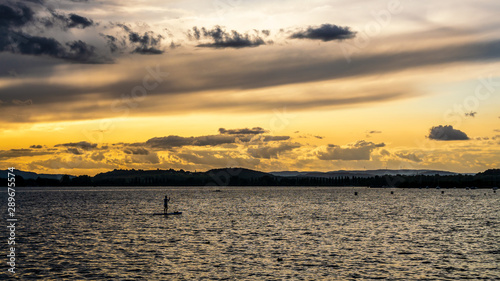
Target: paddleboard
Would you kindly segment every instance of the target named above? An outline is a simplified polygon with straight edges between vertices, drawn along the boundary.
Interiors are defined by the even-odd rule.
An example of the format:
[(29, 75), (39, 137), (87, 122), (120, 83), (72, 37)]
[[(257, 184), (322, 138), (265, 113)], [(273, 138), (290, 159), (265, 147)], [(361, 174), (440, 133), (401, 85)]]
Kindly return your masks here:
[(181, 212), (172, 212), (170, 213), (155, 213), (152, 215), (162, 215), (166, 216), (171, 215), (180, 215), (183, 213)]

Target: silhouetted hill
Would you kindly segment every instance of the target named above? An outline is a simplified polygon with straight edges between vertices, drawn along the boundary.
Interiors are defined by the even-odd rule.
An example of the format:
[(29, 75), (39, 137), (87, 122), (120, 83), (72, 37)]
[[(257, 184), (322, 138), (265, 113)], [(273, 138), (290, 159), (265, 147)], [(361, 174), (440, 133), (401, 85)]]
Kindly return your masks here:
[(481, 173), (478, 173), (478, 175), (483, 176), (500, 176), (500, 169), (491, 169), (487, 170)]
[(457, 175), (457, 173), (445, 171), (433, 170), (419, 170), (403, 169), (399, 170), (381, 169), (376, 170), (354, 170), (352, 171), (344, 170), (325, 172), (291, 172), (287, 171), (279, 172), (271, 172), (270, 174), (277, 176), (281, 176), (286, 177), (290, 176), (313, 177), (321, 177), (325, 178), (338, 177), (358, 177), (367, 178), (377, 176), (384, 176), (388, 175), (391, 176), (402, 175), (406, 176), (421, 175), (438, 175), (442, 176), (451, 175)]
[[(62, 174), (39, 174), (32, 172), (27, 172), (19, 170), (14, 170), (14, 174), (17, 176), (21, 176), (25, 179), (36, 179), (40, 177), (41, 178), (59, 180), (61, 180), (64, 175)], [(6, 170), (0, 170), (0, 178), (7, 178), (10, 171)], [(68, 176), (71, 177), (75, 177), (73, 176)]]
[[(433, 187), (451, 188), (455, 187), (462, 188), (470, 187), (489, 188), (500, 186), (500, 169), (489, 170), (473, 175), (431, 170), (378, 170), (356, 171), (310, 172), (278, 172), (268, 173), (242, 168), (222, 168), (210, 170), (206, 172), (193, 172), (181, 170), (134, 170), (115, 170), (98, 174), (93, 177), (84, 175), (76, 177), (65, 175), (46, 175), (20, 171), (16, 171), (16, 186), (354, 186), (418, 188)], [(1, 178), (6, 181), (7, 171), (2, 171)]]
[(137, 170), (134, 169), (130, 170), (115, 170), (108, 172), (98, 174), (92, 178), (92, 183), (95, 185), (170, 185), (200, 185), (205, 182), (208, 181), (209, 177), (203, 173), (195, 173), (182, 170), (183, 169), (177, 171), (172, 169), (166, 170)]
[(258, 178), (266, 176), (274, 177), (269, 173), (267, 173), (248, 169), (242, 168), (222, 168), (220, 169), (213, 169), (206, 172), (206, 174), (211, 175), (226, 174), (231, 176), (236, 177), (247, 179), (254, 178)]
[(193, 185), (197, 186), (204, 185), (246, 185), (265, 177), (274, 177), (271, 175), (263, 172), (240, 168), (223, 168), (210, 170), (206, 172), (192, 172), (181, 170), (177, 171), (172, 169), (166, 170), (116, 170), (96, 175), (92, 180), (94, 185), (182, 185)]

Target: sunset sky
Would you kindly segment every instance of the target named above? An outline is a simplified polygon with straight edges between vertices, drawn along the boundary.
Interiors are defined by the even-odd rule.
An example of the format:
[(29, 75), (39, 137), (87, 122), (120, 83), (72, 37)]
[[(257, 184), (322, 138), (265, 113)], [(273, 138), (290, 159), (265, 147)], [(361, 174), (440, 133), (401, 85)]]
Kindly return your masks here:
[(129, 1), (51, 0), (12, 1), (1, 0), (0, 7), (0, 162), (2, 167), (42, 173), (94, 174), (115, 169), (179, 169), (204, 171), (213, 168), (235, 166), (266, 171), (296, 170), (315, 171), (382, 169), (435, 169), (466, 173), (473, 173), (500, 166), (500, 2), (488, 0), (469, 1), (351, 0), (276, 1), (250, 0), (133, 0)]

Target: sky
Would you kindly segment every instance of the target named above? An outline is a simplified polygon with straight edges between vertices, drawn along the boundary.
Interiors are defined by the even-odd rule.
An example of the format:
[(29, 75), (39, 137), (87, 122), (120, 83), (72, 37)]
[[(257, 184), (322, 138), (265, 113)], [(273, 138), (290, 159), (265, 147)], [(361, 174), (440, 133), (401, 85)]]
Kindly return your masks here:
[(272, 1), (250, 0), (133, 0), (129, 1), (59, 0), (0, 0), (0, 165), (40, 173), (91, 175), (115, 169), (178, 169), (202, 171), (225, 167), (241, 167), (265, 171), (318, 171), (384, 169), (432, 169), (473, 174), (500, 166), (500, 4), (490, 0), (467, 1), (353, 0)]

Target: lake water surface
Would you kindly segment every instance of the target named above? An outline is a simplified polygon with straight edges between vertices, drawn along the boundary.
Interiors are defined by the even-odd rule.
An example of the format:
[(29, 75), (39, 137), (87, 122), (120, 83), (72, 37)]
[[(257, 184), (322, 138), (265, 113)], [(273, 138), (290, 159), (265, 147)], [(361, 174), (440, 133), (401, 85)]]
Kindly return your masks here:
[[(154, 188), (150, 187), (86, 187), (82, 188), (17, 188), (16, 196), (18, 225), (16, 229), (17, 273), (13, 276), (7, 272), (7, 227), (1, 227), (3, 255), (1, 279), (12, 278), (22, 280), (30, 279), (155, 280), (368, 280), (376, 279), (399, 280), (451, 280), (480, 279), (491, 280), (500, 278), (500, 194), (485, 190), (443, 190), (375, 189), (343, 187), (220, 187), (221, 192), (213, 192), (217, 188), (205, 187)], [(172, 199), (169, 211), (182, 211), (184, 215), (167, 217), (150, 215), (163, 210), (163, 197), (167, 192)], [(3, 224), (6, 225), (7, 195), (3, 189), (0, 195), (3, 208)]]

